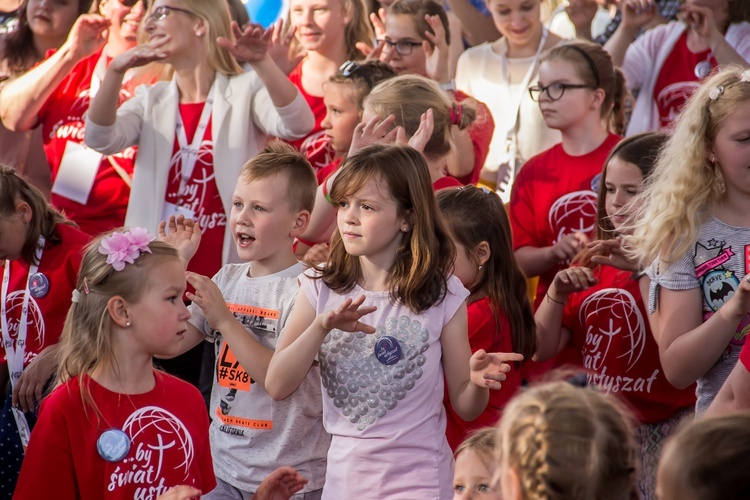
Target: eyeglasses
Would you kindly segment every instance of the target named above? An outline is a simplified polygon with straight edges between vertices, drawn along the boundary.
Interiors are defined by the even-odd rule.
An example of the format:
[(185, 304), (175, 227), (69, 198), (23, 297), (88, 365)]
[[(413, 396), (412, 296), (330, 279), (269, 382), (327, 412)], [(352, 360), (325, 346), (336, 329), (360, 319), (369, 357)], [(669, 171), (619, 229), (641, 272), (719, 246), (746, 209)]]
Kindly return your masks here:
[(194, 13), (185, 9), (163, 5), (153, 10), (152, 14), (145, 19), (145, 23), (152, 22), (157, 22), (161, 21), (167, 17), (171, 11), (177, 12), (181, 12), (193, 16), (197, 16)]
[[(121, 5), (125, 7), (130, 8), (134, 7), (140, 0), (118, 0)], [(148, 10), (149, 5), (149, 1), (147, 0), (142, 0), (143, 2), (143, 7)]]
[(541, 86), (533, 86), (528, 89), (531, 99), (537, 103), (540, 99), (542, 93), (546, 93), (548, 97), (551, 101), (556, 101), (562, 98), (566, 89), (584, 89), (582, 88), (596, 89), (596, 86), (583, 84), (570, 84), (558, 82), (555, 82), (543, 87)]
[(374, 87), (373, 82), (367, 74), (364, 67), (358, 63), (354, 61), (346, 61), (339, 69), (339, 73), (344, 77), (349, 78), (355, 75), (355, 74), (359, 74), (365, 81), (371, 90)]
[(405, 40), (392, 41), (388, 39), (384, 39), (383, 42), (390, 49), (395, 48), (396, 52), (400, 55), (408, 55), (412, 53), (414, 47), (421, 47), (423, 42), (416, 42)]

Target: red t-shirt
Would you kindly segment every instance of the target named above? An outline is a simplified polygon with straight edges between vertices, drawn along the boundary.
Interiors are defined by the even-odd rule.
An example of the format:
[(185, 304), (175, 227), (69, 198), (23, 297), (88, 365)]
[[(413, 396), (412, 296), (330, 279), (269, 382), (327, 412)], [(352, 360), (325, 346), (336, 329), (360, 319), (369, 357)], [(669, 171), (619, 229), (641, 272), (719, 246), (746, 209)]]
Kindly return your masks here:
[[(541, 248), (553, 245), (563, 237), (574, 232), (582, 232), (591, 236), (595, 233), (597, 192), (603, 166), (609, 153), (621, 138), (611, 133), (600, 146), (590, 153), (580, 156), (571, 156), (564, 151), (562, 144), (558, 144), (528, 160), (519, 173), (512, 188), (509, 212), (512, 229), (514, 250), (527, 246)], [(564, 263), (560, 263), (539, 276), (535, 309), (541, 300), (557, 272), (566, 267)]]
[[(170, 166), (165, 199), (165, 203), (177, 205), (192, 214), (192, 218), (198, 222), (202, 231), (201, 243), (195, 255), (188, 265), (188, 270), (211, 278), (221, 267), (224, 236), (227, 226), (227, 216), (215, 181), (211, 119), (209, 118), (200, 146), (198, 156), (191, 177), (184, 187), (183, 192), (178, 194), (180, 189), (182, 166), (182, 157), (176, 131)], [(181, 115), (185, 129), (185, 134), (188, 145), (192, 144), (194, 136), (198, 128), (201, 114), (205, 103), (179, 104)], [(170, 214), (176, 213), (173, 209)]]
[(327, 180), (329, 176), (335, 172), (340, 166), (343, 161), (344, 157), (339, 157), (335, 159), (331, 163), (320, 169), (316, 172), (316, 176), (318, 185), (320, 185)]
[[(68, 142), (84, 145), (84, 116), (88, 109), (91, 98), (91, 85), (96, 65), (102, 55), (100, 51), (77, 64), (52, 93), (39, 112), (38, 118), (41, 125), (45, 152), (51, 169), (51, 179), (54, 184)], [(130, 147), (117, 154), (102, 158), (86, 203), (84, 204), (53, 193), (51, 197), (52, 204), (77, 223), (83, 232), (94, 235), (123, 225), (131, 189), (114, 168), (113, 163), (119, 167), (124, 175), (132, 178), (136, 151), (136, 147)], [(132, 88), (125, 84), (120, 93), (120, 104), (132, 96)]]
[[(665, 61), (655, 83), (653, 97), (658, 109), (661, 127), (669, 128), (689, 98), (699, 86), (701, 81), (718, 65), (710, 50), (697, 53), (692, 53), (687, 46), (687, 32), (686, 30), (678, 40), (673, 49)], [(702, 78), (697, 77), (696, 73), (703, 74)]]
[[(27, 332), (24, 362), (24, 368), (45, 348), (58, 342), (71, 301), (72, 290), (75, 286), (84, 248), (89, 242), (89, 236), (75, 228), (64, 224), (58, 224), (54, 232), (61, 238), (61, 242), (57, 244), (46, 243), (37, 272), (43, 274), (48, 284), (47, 293), (36, 293), (30, 292), (27, 317)], [(19, 259), (10, 262), (10, 277), (6, 301), (7, 317), (11, 338), (15, 339), (17, 335), (26, 284), (29, 277), (29, 263)], [(3, 276), (7, 270), (1, 267)], [(4, 348), (0, 347), (5, 358)]]
[(329, 139), (326, 136), (321, 124), (326, 115), (326, 108), (324, 102), (323, 97), (314, 96), (307, 93), (303, 87), (301, 82), (302, 78), (302, 61), (288, 76), (289, 80), (297, 87), (302, 95), (305, 99), (313, 113), (315, 118), (315, 126), (307, 137), (288, 142), (296, 148), (302, 153), (306, 155), (313, 168), (316, 172), (320, 169), (332, 163), (336, 157), (336, 154)]
[(745, 342), (740, 353), (739, 358), (740, 361), (746, 369), (750, 372), (750, 342)]
[(447, 175), (440, 178), (433, 183), (433, 190), (436, 192), (445, 189), (463, 187), (463, 184), (457, 179), (453, 177)]
[(590, 371), (589, 382), (598, 386), (605, 392), (617, 394), (630, 404), (642, 423), (653, 423), (673, 416), (681, 409), (695, 404), (695, 385), (682, 390), (674, 388), (666, 379), (660, 360), (658, 347), (650, 330), (647, 313), (637, 281), (631, 279), (630, 273), (610, 266), (599, 266), (593, 270), (599, 282), (587, 290), (570, 295), (564, 310), (563, 325), (571, 331), (571, 344), (580, 355), (580, 359), (585, 369)]
[[(193, 386), (165, 373), (155, 372), (155, 388), (146, 393), (125, 395), (111, 392), (85, 376), (91, 397), (101, 415), (83, 402), (78, 376), (54, 390), (42, 403), (37, 421), (22, 466), (14, 498), (21, 499), (60, 498), (102, 498), (115, 499), (154, 498), (176, 485), (192, 485), (206, 493), (216, 486), (210, 450), (208, 433), (209, 421), (202, 396)], [(128, 435), (131, 445), (125, 459), (114, 463), (106, 461), (97, 452), (97, 441), (105, 430), (120, 429)]]
[[(474, 184), (478, 182), (481, 170), (487, 157), (495, 126), (491, 113), (485, 104), (474, 99), (477, 102), (475, 122), (469, 127), (468, 132), (472, 142), (474, 154), (474, 167), (470, 175), (455, 178), (463, 185)], [(457, 90), (453, 92), (455, 100), (459, 103), (470, 97), (461, 91)]]
[[(506, 404), (515, 394), (521, 385), (521, 372), (514, 367), (509, 373), (500, 390), (490, 390), (490, 398), (486, 408), (475, 421), (467, 422), (460, 418), (453, 409), (450, 402), (447, 386), (445, 391), (444, 402), (447, 418), (446, 437), (451, 447), (454, 451), (471, 431), (483, 427), (494, 426), (502, 415), (502, 411)], [(498, 309), (498, 323), (493, 315), (489, 299), (485, 297), (468, 305), (467, 309), (468, 317), (468, 329), (469, 341), (472, 353), (482, 349), (488, 352), (513, 352), (512, 339), (510, 325), (504, 313)]]

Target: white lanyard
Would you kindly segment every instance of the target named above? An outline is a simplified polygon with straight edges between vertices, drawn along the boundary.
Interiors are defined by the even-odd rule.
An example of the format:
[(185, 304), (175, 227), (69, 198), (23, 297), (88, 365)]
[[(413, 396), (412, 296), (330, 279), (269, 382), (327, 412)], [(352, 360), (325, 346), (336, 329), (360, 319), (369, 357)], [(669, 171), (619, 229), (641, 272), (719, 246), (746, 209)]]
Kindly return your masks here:
[[(105, 54), (105, 50), (102, 50), (101, 54), (94, 68), (91, 79), (89, 94), (91, 99), (93, 99), (97, 93), (105, 76), (107, 68), (107, 58)], [(122, 86), (126, 85), (133, 77), (134, 71), (132, 70), (127, 70), (123, 78)]]
[[(8, 368), (10, 376), (11, 386), (13, 388), (20, 377), (24, 367), (24, 360), (26, 352), (27, 336), (28, 307), (30, 294), (29, 285), (32, 277), (37, 273), (39, 264), (30, 264), (25, 288), (15, 344), (11, 338), (7, 314), (7, 299), (10, 276), (11, 261), (6, 259), (0, 295), (0, 317), (2, 325), (2, 338), (5, 349)], [(28, 445), (29, 431), (28, 424), (22, 411), (13, 407), (13, 413), (24, 448)], [(40, 263), (46, 239), (40, 235), (36, 249), (36, 262)]]
[[(536, 70), (539, 58), (547, 40), (549, 33), (546, 27), (543, 27), (542, 36), (538, 48), (530, 66), (519, 87), (516, 98), (513, 102), (514, 106), (510, 108), (515, 110), (511, 126), (507, 129), (506, 140), (509, 140), (516, 132), (520, 108), (524, 93), (528, 91), (529, 84)], [(506, 80), (507, 87), (510, 93), (511, 83), (507, 52), (508, 49), (506, 40), (506, 49), (501, 55), (502, 68), (504, 76)]]
[(212, 113), (213, 93), (213, 84), (210, 89), (200, 117), (198, 126), (194, 134), (192, 142), (188, 146), (185, 128), (178, 106), (177, 115), (177, 137), (181, 161), (181, 176), (180, 187), (178, 193), (178, 199), (181, 195), (186, 185), (192, 176), (194, 168), (198, 158), (201, 144)]

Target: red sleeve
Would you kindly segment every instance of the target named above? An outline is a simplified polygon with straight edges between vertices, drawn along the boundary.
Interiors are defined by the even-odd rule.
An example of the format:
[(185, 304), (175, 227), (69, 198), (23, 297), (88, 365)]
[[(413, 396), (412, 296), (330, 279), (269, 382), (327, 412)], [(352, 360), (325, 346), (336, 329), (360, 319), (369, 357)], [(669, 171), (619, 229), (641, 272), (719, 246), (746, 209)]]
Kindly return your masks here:
[(534, 186), (535, 182), (534, 173), (537, 163), (537, 156), (527, 161), (520, 171), (512, 187), (509, 209), (509, 216), (511, 224), (514, 251), (525, 246), (538, 246), (539, 236), (536, 231), (534, 197)]
[(28, 499), (33, 500), (44, 498), (81, 498), (76, 485), (76, 473), (74, 467), (68, 430), (66, 427), (65, 418), (56, 408), (50, 408), (49, 399), (42, 403), (39, 414), (39, 418), (32, 432), (29, 444), (22, 465), (18, 481), (13, 498), (20, 500)]
[[(478, 181), (487, 156), (494, 131), (495, 126), (493, 118), (487, 106), (483, 103), (474, 99), (476, 103), (476, 118), (474, 122), (468, 130), (468, 132), (472, 142), (474, 155), (474, 166), (472, 172), (465, 176), (455, 177), (462, 185), (476, 184)], [(461, 102), (469, 96), (460, 91), (454, 93), (457, 102)]]
[[(201, 477), (200, 488), (203, 494), (208, 493), (216, 487), (217, 483), (214, 471), (210, 446), (208, 429), (210, 424), (206, 411), (200, 411), (201, 417), (201, 424), (195, 436), (200, 436), (201, 447), (199, 451), (199, 468)], [(205, 404), (201, 395), (195, 390), (196, 397), (192, 407), (199, 408), (204, 407)]]
[(745, 342), (739, 356), (740, 361), (750, 373), (750, 342)]

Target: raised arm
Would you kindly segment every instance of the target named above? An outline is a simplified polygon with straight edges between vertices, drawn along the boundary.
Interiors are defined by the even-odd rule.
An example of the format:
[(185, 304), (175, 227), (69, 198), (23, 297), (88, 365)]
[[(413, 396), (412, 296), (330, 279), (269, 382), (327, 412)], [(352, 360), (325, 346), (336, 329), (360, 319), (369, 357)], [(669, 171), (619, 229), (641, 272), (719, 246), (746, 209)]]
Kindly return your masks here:
[(36, 126), (39, 112), (53, 92), (78, 63), (97, 52), (104, 46), (109, 22), (101, 16), (93, 14), (85, 14), (78, 18), (71, 29), (67, 39), (59, 49), (51, 56), (19, 77), (7, 82), (0, 92), (0, 117), (6, 128), (16, 131), (29, 130)]
[[(481, 43), (493, 41), (499, 38), (500, 34), (495, 25), (491, 16), (486, 16), (475, 8), (468, 0), (446, 0), (451, 10), (461, 22), (464, 27), (472, 27), (467, 30), (465, 34), (468, 40), (471, 45), (477, 45)], [(462, 34), (456, 33), (457, 40)]]
[(620, 6), (622, 17), (620, 24), (613, 35), (609, 39), (604, 46), (605, 50), (610, 54), (614, 66), (621, 67), (624, 63), (626, 52), (638, 33), (640, 29), (655, 19), (658, 13), (656, 2), (648, 0), (622, 0)]
[(707, 320), (703, 322), (702, 296), (699, 288), (678, 291), (661, 288), (659, 294), (659, 301), (657, 314), (658, 330), (660, 339), (659, 346), (660, 359), (666, 376), (670, 383), (677, 388), (685, 388), (707, 373), (720, 357), (733, 337), (740, 322), (750, 309), (750, 274), (741, 281), (734, 295)]

